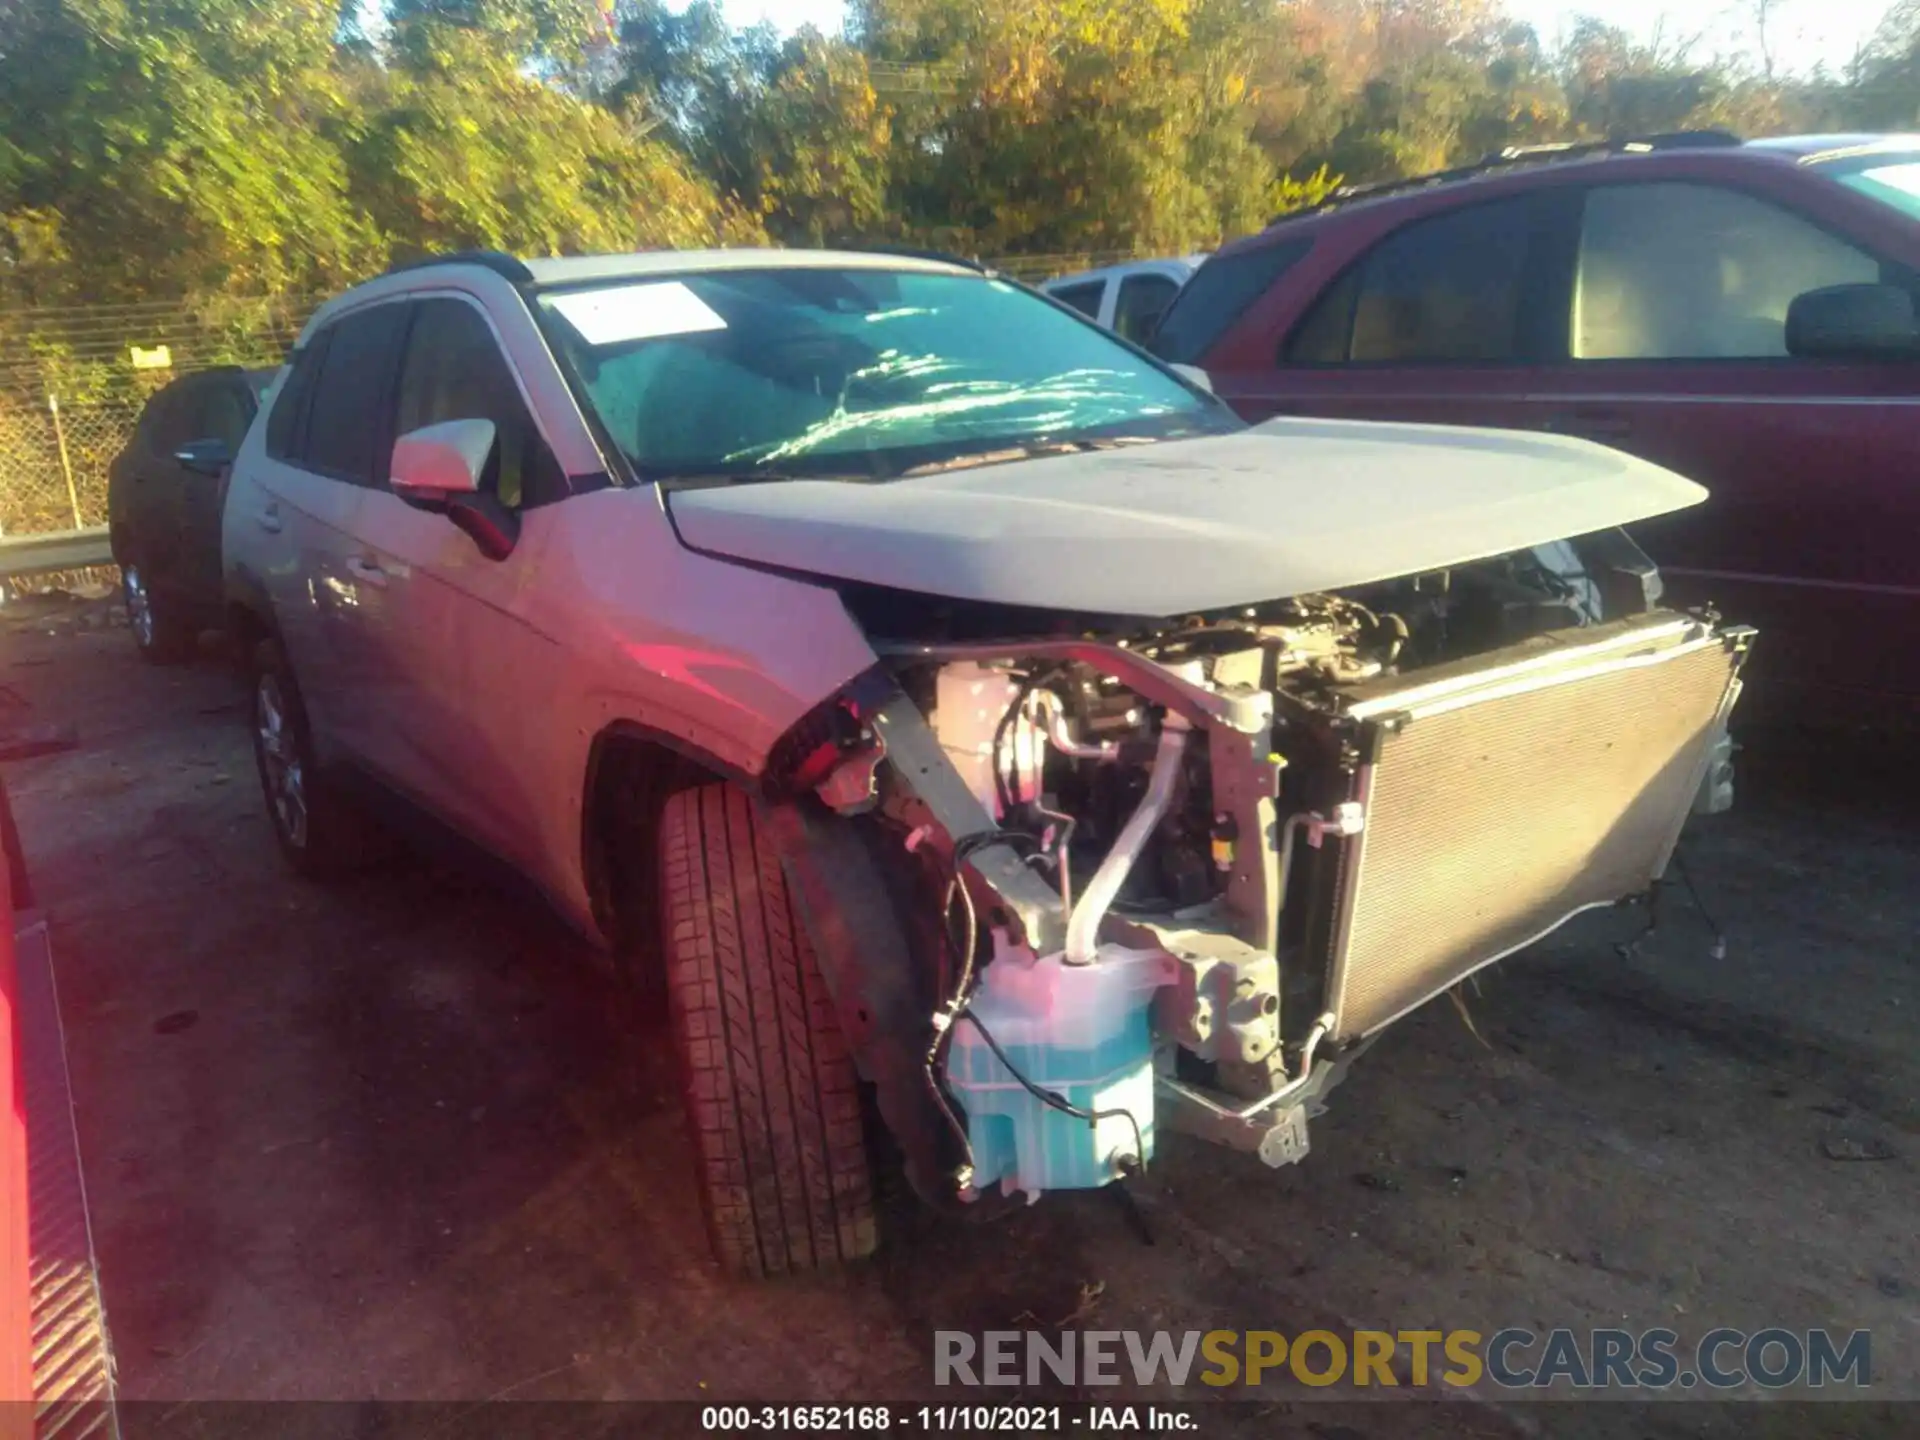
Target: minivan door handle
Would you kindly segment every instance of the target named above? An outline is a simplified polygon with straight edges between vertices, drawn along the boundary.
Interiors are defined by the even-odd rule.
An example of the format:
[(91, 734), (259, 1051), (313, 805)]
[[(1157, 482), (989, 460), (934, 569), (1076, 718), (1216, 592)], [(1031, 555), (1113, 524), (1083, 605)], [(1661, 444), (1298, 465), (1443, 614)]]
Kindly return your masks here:
[(1626, 415), (1618, 411), (1599, 409), (1577, 409), (1553, 414), (1547, 418), (1544, 428), (1550, 432), (1610, 443), (1628, 438), (1632, 431), (1632, 423)]
[(275, 503), (269, 503), (256, 512), (255, 521), (262, 529), (271, 533), (279, 533), (282, 528), (279, 505)]

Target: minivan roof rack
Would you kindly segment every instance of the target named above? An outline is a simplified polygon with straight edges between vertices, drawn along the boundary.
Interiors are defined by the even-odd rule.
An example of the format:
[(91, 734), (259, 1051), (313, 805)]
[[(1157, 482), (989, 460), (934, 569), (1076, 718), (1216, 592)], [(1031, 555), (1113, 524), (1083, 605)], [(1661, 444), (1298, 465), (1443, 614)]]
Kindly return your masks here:
[(490, 270), (517, 284), (531, 284), (534, 279), (533, 274), (521, 260), (504, 252), (492, 250), (468, 250), (427, 255), (391, 264), (385, 273), (394, 274), (439, 265), (473, 265)]
[(1723, 130), (1705, 129), (1583, 142), (1562, 142), (1506, 147), (1467, 164), (1416, 176), (1341, 187), (1315, 205), (1273, 217), (1268, 227), (1360, 200), (1446, 183), (1512, 167), (1585, 158), (1604, 154), (1635, 154), (1680, 149), (1737, 147), (1745, 143), (1740, 136)]

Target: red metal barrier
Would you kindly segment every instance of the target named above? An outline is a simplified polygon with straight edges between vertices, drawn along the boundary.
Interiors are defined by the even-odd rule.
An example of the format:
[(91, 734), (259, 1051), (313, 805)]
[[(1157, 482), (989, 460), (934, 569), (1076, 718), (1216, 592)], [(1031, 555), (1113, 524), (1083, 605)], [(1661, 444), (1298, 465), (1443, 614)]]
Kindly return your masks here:
[(14, 909), (19, 877), (24, 874), (4, 785), (0, 782), (0, 847), (7, 851), (0, 866), (0, 1012), (0, 1139), (0, 1402), (32, 1400), (33, 1390), (27, 1122), (21, 1064), (22, 1028), (19, 999), (20, 990), (14, 943)]

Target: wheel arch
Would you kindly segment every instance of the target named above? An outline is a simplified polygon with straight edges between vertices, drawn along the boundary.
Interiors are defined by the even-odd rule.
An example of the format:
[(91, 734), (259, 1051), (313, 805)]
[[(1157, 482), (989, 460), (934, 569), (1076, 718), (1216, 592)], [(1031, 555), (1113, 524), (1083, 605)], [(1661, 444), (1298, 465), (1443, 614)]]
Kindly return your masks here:
[(886, 846), (865, 820), (837, 816), (812, 801), (769, 794), (761, 776), (751, 775), (682, 739), (636, 722), (614, 721), (597, 733), (589, 749), (582, 814), (583, 869), (595, 924), (629, 962), (658, 966), (633, 978), (664, 983), (666, 975), (649, 927), (659, 924), (654, 878), (662, 816), (670, 795), (720, 780), (741, 787), (759, 806), (767, 840), (779, 856), (857, 1070), (875, 1088), (880, 1113), (903, 1150), (909, 1181), (922, 1198), (942, 1207), (953, 1204), (947, 1132), (925, 1086), (924, 1026), (936, 1003), (927, 946), (934, 943), (902, 914), (896, 882), (879, 853)]
[(590, 743), (583, 777), (580, 836), (582, 876), (595, 925), (620, 953), (633, 956), (653, 914), (646, 879), (651, 872), (660, 815), (668, 797), (680, 790), (715, 781), (730, 781), (757, 796), (760, 780), (692, 742), (630, 719), (616, 719), (603, 726)]

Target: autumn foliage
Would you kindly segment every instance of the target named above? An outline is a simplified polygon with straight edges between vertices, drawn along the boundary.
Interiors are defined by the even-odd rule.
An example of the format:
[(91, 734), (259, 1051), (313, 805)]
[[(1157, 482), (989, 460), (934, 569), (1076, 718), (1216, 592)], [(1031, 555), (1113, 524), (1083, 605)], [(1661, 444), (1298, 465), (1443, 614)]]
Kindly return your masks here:
[(1518, 143), (1718, 125), (1754, 133), (1830, 126), (1909, 127), (1920, 119), (1920, 8), (1905, 0), (1846, 77), (1779, 78), (1751, 66), (1697, 63), (1680, 47), (1636, 43), (1598, 20), (1582, 21), (1555, 51), (1486, 0), (853, 0), (842, 35), (732, 30), (707, 0), (677, 12), (650, 0), (507, 0), (108, 0), (0, 0), (0, 301), (21, 305), (329, 290), (416, 252), (476, 245), (537, 254), (717, 243), (885, 241), (987, 254), (1184, 251), (1207, 247), (1349, 182), (1432, 168)]

